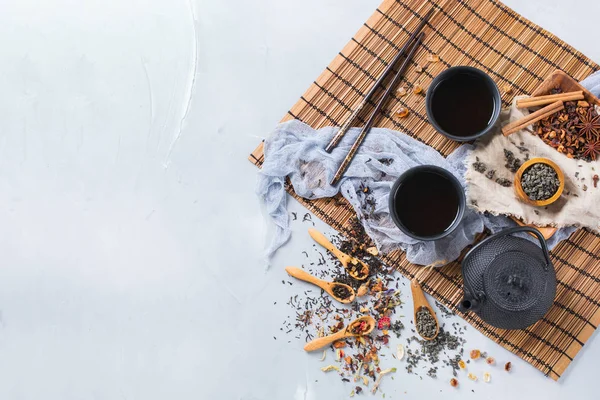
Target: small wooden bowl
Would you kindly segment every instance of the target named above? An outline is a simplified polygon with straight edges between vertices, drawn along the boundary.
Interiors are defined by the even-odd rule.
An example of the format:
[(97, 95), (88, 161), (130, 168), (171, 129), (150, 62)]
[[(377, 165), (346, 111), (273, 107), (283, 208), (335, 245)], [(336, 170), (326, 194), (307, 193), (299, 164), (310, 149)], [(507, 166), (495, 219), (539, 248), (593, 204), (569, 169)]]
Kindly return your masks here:
[[(533, 158), (522, 164), (515, 175), (514, 182), (514, 186), (517, 197), (522, 201), (528, 204), (540, 207), (549, 205), (555, 202), (561, 195), (564, 189), (565, 182), (564, 175), (562, 171), (557, 164), (550, 160), (545, 158)], [(557, 174), (559, 181), (559, 186), (555, 194), (551, 197), (545, 200), (533, 200), (529, 198), (522, 188), (521, 181), (522, 175), (526, 169), (533, 165), (538, 163), (547, 165), (554, 169)]]

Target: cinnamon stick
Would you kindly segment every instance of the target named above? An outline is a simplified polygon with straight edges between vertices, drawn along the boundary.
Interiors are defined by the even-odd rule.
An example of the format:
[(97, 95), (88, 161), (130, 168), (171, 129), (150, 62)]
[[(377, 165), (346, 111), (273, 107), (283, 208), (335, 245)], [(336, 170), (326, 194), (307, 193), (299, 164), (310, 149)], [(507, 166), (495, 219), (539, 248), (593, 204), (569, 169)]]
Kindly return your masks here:
[(540, 96), (531, 97), (523, 99), (517, 100), (517, 108), (526, 108), (545, 105), (553, 103), (557, 101), (568, 101), (583, 100), (585, 97), (583, 91), (576, 91), (572, 92), (562, 93), (557, 94)]
[(504, 136), (508, 136), (511, 134), (523, 129), (528, 126), (553, 114), (565, 108), (563, 102), (559, 100), (537, 111), (507, 125), (502, 128), (502, 132)]

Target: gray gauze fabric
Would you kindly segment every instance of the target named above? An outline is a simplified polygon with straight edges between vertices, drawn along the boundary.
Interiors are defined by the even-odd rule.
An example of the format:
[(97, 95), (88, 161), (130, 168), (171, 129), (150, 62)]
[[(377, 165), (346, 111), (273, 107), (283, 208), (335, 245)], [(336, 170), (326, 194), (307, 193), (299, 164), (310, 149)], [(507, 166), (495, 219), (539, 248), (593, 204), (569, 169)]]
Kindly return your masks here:
[[(318, 132), (297, 120), (280, 124), (265, 143), (265, 161), (259, 174), (258, 191), (277, 227), (276, 236), (267, 251), (269, 256), (288, 239), (290, 234), (284, 187), (285, 176), (289, 177), (296, 193), (303, 198), (312, 199), (335, 196), (339, 192), (350, 202), (369, 235), (383, 253), (399, 248), (405, 250), (410, 262), (426, 265), (439, 260), (452, 260), (457, 258), (463, 248), (473, 241), (475, 235), (483, 230), (483, 222), (480, 216), (468, 209), (459, 228), (442, 240), (431, 242), (417, 241), (402, 233), (392, 221), (388, 211), (388, 198), (391, 187), (398, 176), (411, 167), (423, 164), (437, 165), (450, 171), (463, 182), (463, 161), (469, 146), (463, 146), (446, 158), (430, 147), (406, 135), (387, 129), (376, 128), (372, 129), (338, 186), (332, 187), (329, 183), (359, 132), (359, 128), (352, 128), (330, 155), (322, 150), (339, 128), (332, 127), (323, 128)], [(365, 203), (366, 195), (362, 189), (365, 185), (369, 188), (376, 205), (374, 211)]]
[[(409, 261), (416, 264), (425, 265), (441, 261), (451, 261), (457, 258), (461, 252), (485, 226), (493, 232), (516, 225), (506, 217), (479, 214), (468, 208), (459, 227), (444, 239), (432, 242), (417, 241), (402, 233), (392, 221), (388, 211), (388, 196), (395, 179), (410, 167), (426, 164), (437, 165), (450, 171), (460, 180), (464, 188), (465, 159), (473, 147), (469, 145), (463, 145), (445, 158), (432, 148), (402, 133), (377, 127), (371, 130), (340, 183), (334, 187), (329, 184), (337, 169), (359, 132), (359, 128), (352, 128), (330, 155), (322, 150), (337, 131), (337, 127), (327, 127), (316, 131), (303, 123), (294, 120), (279, 125), (265, 142), (265, 160), (258, 177), (257, 192), (275, 226), (275, 235), (266, 250), (267, 259), (290, 238), (289, 218), (286, 206), (285, 178), (289, 177), (296, 194), (307, 199), (334, 197), (338, 192), (351, 203), (366, 231), (382, 253), (398, 249), (404, 250)], [(581, 83), (596, 95), (600, 94), (600, 73), (595, 73)], [(550, 249), (569, 236), (576, 228), (561, 228), (548, 242)], [(375, 200), (375, 210), (365, 203), (366, 195), (361, 188), (366, 186), (371, 190), (370, 197)]]

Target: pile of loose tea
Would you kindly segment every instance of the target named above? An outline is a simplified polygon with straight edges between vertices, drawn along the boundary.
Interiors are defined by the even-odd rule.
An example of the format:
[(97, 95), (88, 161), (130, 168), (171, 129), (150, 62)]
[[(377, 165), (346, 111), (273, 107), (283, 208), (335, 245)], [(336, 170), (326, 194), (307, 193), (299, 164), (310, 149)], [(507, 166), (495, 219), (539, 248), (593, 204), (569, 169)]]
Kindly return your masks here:
[[(534, 133), (540, 137), (544, 142), (570, 158), (590, 160), (596, 160), (600, 151), (600, 117), (595, 106), (585, 101), (569, 101), (564, 103), (565, 107), (564, 109), (542, 120), (535, 125), (534, 129)], [(559, 88), (555, 88), (551, 94), (555, 94), (563, 92)]]
[(546, 200), (553, 196), (559, 188), (560, 182), (557, 173), (553, 168), (546, 164), (540, 163), (536, 163), (525, 170), (522, 175), (521, 180), (521, 185), (523, 190), (530, 199), (537, 201)]
[(437, 324), (436, 320), (432, 315), (430, 311), (425, 307), (421, 307), (416, 314), (416, 319), (415, 323), (417, 331), (423, 338), (430, 338), (434, 336), (436, 332), (437, 328)]
[(332, 293), (333, 291), (334, 295), (341, 299), (346, 299), (351, 296), (351, 291), (346, 286), (340, 285), (335, 285), (333, 288)]

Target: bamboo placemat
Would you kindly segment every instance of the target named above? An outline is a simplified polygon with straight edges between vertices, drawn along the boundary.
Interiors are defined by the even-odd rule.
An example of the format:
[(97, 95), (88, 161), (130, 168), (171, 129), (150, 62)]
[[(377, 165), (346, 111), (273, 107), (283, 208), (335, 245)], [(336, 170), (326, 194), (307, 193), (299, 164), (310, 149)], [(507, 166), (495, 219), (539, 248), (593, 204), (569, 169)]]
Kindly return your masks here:
[[(431, 0), (385, 0), (282, 120), (298, 119), (316, 128), (341, 124), (402, 45), (424, 14), (434, 5), (439, 11), (428, 24), (423, 49), (418, 51), (413, 64), (427, 65), (427, 54), (438, 54), (441, 62), (430, 64), (421, 75), (410, 67), (402, 84), (409, 88), (418, 83), (426, 88), (438, 73), (453, 65), (472, 65), (487, 72), (503, 91), (503, 101), (507, 106), (515, 95), (530, 94), (554, 69), (561, 69), (579, 81), (598, 69), (598, 65), (553, 35), (527, 20), (496, 0), (453, 0), (446, 2)], [(557, 295), (553, 307), (542, 320), (525, 330), (509, 331), (493, 328), (472, 315), (466, 316), (466, 320), (487, 336), (524, 359), (549, 376), (557, 380), (600, 323), (600, 235), (586, 230), (580, 230), (550, 252), (558, 279)], [(423, 97), (412, 95), (402, 99), (394, 95), (375, 126), (393, 128), (411, 135), (447, 155), (459, 145), (436, 133), (427, 120)], [(453, 310), (462, 297), (462, 281), (459, 262), (455, 262), (441, 269), (434, 270), (422, 277), (424, 290)], [(347, 222), (354, 213), (349, 204), (339, 198), (311, 201), (298, 198), (288, 184), (288, 191), (310, 210), (341, 233), (348, 235)], [(412, 278), (419, 268), (406, 261), (404, 253), (397, 251), (382, 257), (385, 262), (396, 267), (405, 276)], [(393, 118), (393, 110), (400, 104), (410, 109), (410, 117), (403, 119)], [(249, 157), (259, 168), (264, 160), (262, 143)]]

